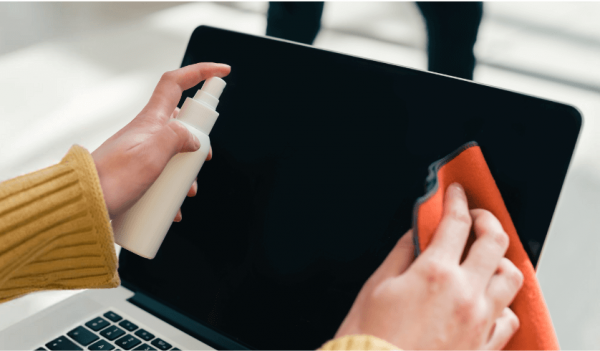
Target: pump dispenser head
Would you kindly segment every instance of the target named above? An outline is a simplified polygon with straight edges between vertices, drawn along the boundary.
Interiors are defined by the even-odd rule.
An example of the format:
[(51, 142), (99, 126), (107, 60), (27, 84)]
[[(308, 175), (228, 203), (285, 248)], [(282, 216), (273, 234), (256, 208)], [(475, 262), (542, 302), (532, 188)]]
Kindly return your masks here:
[(197, 91), (196, 95), (194, 96), (194, 100), (198, 101), (207, 105), (215, 110), (219, 102), (219, 98), (223, 91), (226, 85), (225, 81), (220, 78), (216, 77), (212, 77), (205, 81), (201, 89)]
[(212, 129), (219, 114), (215, 111), (219, 102), (219, 98), (226, 85), (225, 81), (217, 77), (213, 77), (206, 80), (200, 90), (198, 90), (193, 99), (187, 98), (178, 115), (177, 119), (190, 125), (208, 135)]

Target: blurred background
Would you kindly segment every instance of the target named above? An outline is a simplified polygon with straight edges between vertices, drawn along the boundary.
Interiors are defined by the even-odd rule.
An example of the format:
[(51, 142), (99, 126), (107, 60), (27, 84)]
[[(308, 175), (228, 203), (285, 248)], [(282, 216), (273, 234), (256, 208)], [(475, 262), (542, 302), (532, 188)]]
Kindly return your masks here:
[[(187, 3), (12, 3), (0, 2), (0, 181), (58, 163), (72, 144), (77, 143), (92, 151), (134, 117), (145, 104), (162, 73), (179, 67), (190, 35), (195, 27), (204, 24), (259, 35), (265, 35), (267, 2)], [(543, 3), (485, 3), (474, 52), (477, 60), (473, 81), (575, 105), (585, 117), (584, 126), (541, 258), (538, 275), (563, 349), (600, 349), (600, 192), (600, 20), (600, 3)], [(321, 28), (314, 42), (316, 47), (424, 70), (428, 67), (426, 25), (417, 6), (411, 2), (325, 3)], [(18, 321), (77, 292), (43, 292), (0, 305), (0, 330)]]

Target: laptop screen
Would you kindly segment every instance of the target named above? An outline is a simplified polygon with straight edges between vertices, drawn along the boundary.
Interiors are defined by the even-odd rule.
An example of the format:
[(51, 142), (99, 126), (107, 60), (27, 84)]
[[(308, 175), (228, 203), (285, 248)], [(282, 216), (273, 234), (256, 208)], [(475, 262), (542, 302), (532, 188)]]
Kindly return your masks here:
[[(183, 202), (183, 222), (173, 224), (155, 259), (150, 261), (123, 250), (120, 257), (120, 274), (124, 281), (163, 303), (242, 344), (257, 349), (315, 349), (332, 338), (364, 282), (379, 265), (400, 237), (411, 227), (412, 209), (416, 199), (423, 194), (428, 165), (469, 141), (478, 141), (530, 258), (535, 266), (546, 236), (581, 125), (581, 117), (575, 109), (565, 105), (448, 77), (325, 51), (306, 46), (202, 26), (195, 30), (184, 57), (183, 66), (199, 62), (222, 62), (233, 66), (218, 108), (220, 115), (210, 136), (215, 157), (198, 174), (198, 195)], [(185, 92), (191, 97), (198, 87)]]

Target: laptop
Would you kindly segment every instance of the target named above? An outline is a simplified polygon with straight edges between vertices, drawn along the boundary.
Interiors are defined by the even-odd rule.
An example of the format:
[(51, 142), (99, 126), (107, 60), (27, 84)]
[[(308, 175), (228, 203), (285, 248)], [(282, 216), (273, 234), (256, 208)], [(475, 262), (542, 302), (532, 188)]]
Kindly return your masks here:
[[(108, 290), (87, 290), (0, 332), (0, 349), (160, 349), (315, 349), (332, 338), (366, 279), (370, 276), (410, 226), (414, 201), (423, 194), (428, 166), (467, 142), (478, 141), (533, 265), (537, 264), (581, 128), (582, 117), (575, 107), (447, 76), (341, 54), (291, 42), (200, 25), (192, 35), (181, 66), (202, 62), (223, 62), (233, 67), (219, 106), (220, 117), (210, 135), (215, 157), (198, 173), (199, 194), (183, 203), (184, 221), (173, 224), (155, 259), (148, 260), (122, 249), (119, 270), (123, 286)], [(196, 91), (199, 86), (185, 92), (181, 102)]]

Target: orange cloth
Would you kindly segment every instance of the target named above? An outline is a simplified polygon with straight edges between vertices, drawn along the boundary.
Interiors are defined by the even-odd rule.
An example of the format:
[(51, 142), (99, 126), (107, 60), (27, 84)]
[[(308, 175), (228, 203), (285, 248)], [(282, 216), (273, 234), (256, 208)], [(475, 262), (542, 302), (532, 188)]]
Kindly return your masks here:
[[(524, 283), (510, 307), (520, 320), (520, 328), (505, 347), (506, 350), (554, 350), (559, 349), (559, 345), (546, 304), (536, 277), (534, 268), (521, 242), (499, 191), (489, 169), (479, 146), (474, 141), (463, 146), (443, 159), (430, 166), (430, 173), (428, 180), (435, 182), (433, 177), (437, 177), (437, 184), (433, 187), (422, 197), (418, 199), (415, 207), (413, 220), (416, 225), (415, 243), (418, 253), (423, 251), (428, 245), (441, 219), (443, 210), (443, 201), (447, 187), (454, 182), (461, 184), (465, 190), (468, 200), (470, 209), (480, 208), (488, 210), (498, 218), (510, 239), (510, 244), (505, 256), (509, 259), (520, 269), (524, 276)], [(474, 239), (470, 238), (468, 246)]]

